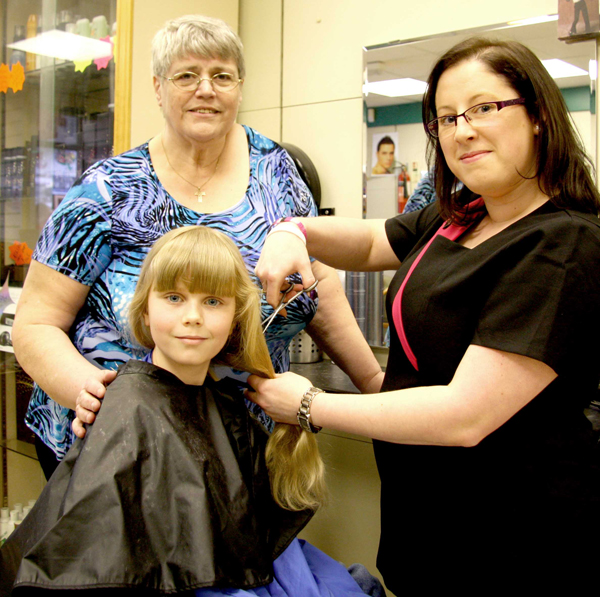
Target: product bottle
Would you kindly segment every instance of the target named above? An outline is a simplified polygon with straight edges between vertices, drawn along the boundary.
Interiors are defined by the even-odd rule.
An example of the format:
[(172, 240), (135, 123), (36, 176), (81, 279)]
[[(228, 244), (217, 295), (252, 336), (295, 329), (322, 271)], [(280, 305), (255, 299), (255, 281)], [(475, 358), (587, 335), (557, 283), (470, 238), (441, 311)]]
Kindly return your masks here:
[(406, 166), (403, 165), (400, 173), (398, 177), (398, 212), (400, 215), (403, 211), (410, 194), (409, 188), (410, 176), (407, 171)]
[(10, 511), (9, 520), (4, 538), (5, 541), (19, 524), (20, 520), (19, 510), (14, 509)]
[(419, 173), (418, 162), (416, 162), (416, 161), (412, 163), (412, 187), (411, 192), (414, 191), (415, 186), (416, 186), (420, 179)]
[(63, 10), (58, 13), (57, 25), (57, 29), (66, 32), (68, 28), (68, 24), (73, 23), (73, 13), (69, 10)]
[(3, 507), (0, 512), (0, 545), (2, 545), (8, 536), (9, 516), (9, 508)]
[(404, 188), (404, 183), (402, 179), (400, 174), (398, 177), (398, 213), (400, 214), (402, 213), (408, 197), (405, 197)]
[[(31, 38), (36, 37), (37, 33), (37, 14), (30, 14), (28, 18), (27, 25), (27, 39)], [(31, 53), (26, 53), (26, 71), (34, 70), (36, 66), (36, 55)]]

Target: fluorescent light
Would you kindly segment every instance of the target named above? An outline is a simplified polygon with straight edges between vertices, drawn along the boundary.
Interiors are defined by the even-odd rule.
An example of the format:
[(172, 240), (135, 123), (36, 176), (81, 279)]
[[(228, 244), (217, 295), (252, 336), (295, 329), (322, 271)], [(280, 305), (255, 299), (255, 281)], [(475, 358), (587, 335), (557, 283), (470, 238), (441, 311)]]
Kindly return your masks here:
[(550, 59), (548, 60), (543, 60), (542, 63), (548, 71), (553, 79), (557, 79), (578, 76), (588, 76), (588, 72), (571, 64), (559, 59)]
[(397, 97), (423, 94), (427, 88), (427, 83), (410, 78), (404, 78), (402, 79), (397, 79), (372, 82), (367, 83), (364, 87), (364, 92), (391, 97)]
[(547, 15), (519, 20), (513, 21), (509, 21), (507, 25), (514, 26), (521, 26), (537, 24), (548, 22), (557, 21), (558, 19), (558, 13), (553, 15)]
[(110, 56), (112, 52), (112, 46), (108, 42), (58, 30), (51, 30), (40, 34), (34, 37), (19, 41), (8, 45), (8, 47), (34, 54), (38, 54), (54, 58), (72, 61), (86, 61)]
[(588, 70), (590, 79), (594, 81), (597, 79), (598, 65), (597, 61), (595, 60), (589, 60), (589, 65)]

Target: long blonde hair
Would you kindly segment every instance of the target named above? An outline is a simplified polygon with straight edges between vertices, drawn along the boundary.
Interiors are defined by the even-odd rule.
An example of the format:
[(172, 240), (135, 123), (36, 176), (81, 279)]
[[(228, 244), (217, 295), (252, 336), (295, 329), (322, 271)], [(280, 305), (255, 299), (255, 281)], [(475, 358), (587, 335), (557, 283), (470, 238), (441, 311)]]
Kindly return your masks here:
[[(275, 374), (261, 326), (259, 289), (252, 282), (239, 251), (231, 239), (219, 231), (203, 226), (187, 226), (168, 232), (155, 243), (144, 261), (129, 312), (131, 329), (139, 343), (148, 348), (154, 348), (154, 341), (144, 321), (149, 295), (152, 289), (162, 292), (174, 289), (178, 282), (185, 284), (191, 292), (204, 292), (220, 296), (234, 296), (236, 304), (233, 329), (227, 343), (212, 362), (273, 379)], [(315, 437), (296, 426), (277, 423), (267, 443), (266, 456), (273, 497), (280, 506), (290, 510), (317, 509), (324, 501), (326, 493), (324, 478), (324, 467)]]

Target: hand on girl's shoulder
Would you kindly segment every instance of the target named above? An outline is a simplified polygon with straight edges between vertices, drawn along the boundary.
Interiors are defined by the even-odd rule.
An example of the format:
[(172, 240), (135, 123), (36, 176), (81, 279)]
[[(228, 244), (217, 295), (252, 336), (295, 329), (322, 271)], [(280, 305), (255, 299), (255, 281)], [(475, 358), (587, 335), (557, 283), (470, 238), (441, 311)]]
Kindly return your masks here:
[(76, 416), (72, 423), (72, 427), (74, 434), (78, 437), (83, 439), (86, 433), (86, 429), (85, 425), (93, 424), (95, 418), (101, 407), (101, 401), (105, 394), (107, 386), (115, 379), (117, 372), (110, 370), (102, 370), (98, 369), (98, 374), (87, 378), (77, 397), (75, 410)]

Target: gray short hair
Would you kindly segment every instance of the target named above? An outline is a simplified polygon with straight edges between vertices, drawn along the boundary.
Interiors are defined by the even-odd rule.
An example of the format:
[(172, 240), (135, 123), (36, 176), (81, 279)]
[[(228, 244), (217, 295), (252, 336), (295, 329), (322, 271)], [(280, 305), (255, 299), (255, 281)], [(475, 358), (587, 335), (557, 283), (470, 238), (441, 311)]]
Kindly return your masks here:
[(242, 43), (239, 37), (228, 24), (219, 19), (198, 15), (187, 15), (166, 22), (162, 29), (157, 32), (152, 41), (152, 72), (156, 77), (165, 76), (174, 61), (189, 56), (200, 56), (206, 58), (213, 58), (217, 57), (226, 60), (232, 59), (237, 66), (239, 76), (242, 80), (245, 76), (245, 68)]

